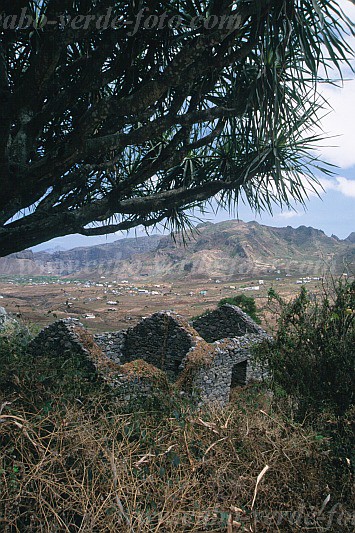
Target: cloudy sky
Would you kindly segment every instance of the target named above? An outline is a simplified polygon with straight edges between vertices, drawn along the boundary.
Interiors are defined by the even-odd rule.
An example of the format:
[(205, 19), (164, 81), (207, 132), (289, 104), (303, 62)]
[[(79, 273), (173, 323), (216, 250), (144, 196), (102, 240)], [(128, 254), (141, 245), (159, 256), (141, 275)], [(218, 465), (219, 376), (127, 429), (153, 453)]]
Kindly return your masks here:
[[(282, 212), (277, 207), (272, 216), (268, 214), (255, 215), (250, 208), (241, 204), (238, 211), (238, 218), (244, 221), (255, 220), (260, 223), (271, 226), (288, 226), (296, 227), (303, 225), (321, 229), (328, 235), (334, 234), (341, 238), (345, 238), (355, 230), (355, 142), (354, 130), (355, 126), (355, 75), (349, 70), (344, 72), (346, 79), (342, 87), (327, 86), (322, 89), (323, 94), (333, 110), (323, 120), (322, 126), (329, 139), (321, 150), (321, 159), (337, 166), (336, 175), (331, 178), (318, 177), (324, 190), (319, 190), (319, 198), (314, 192), (309, 195), (306, 210), (299, 206), (295, 206), (295, 210)], [(85, 246), (110, 242), (122, 237), (126, 237), (127, 233), (98, 237), (85, 237), (76, 235), (55, 239), (35, 248), (44, 249), (54, 247), (70, 248), (76, 246)], [(355, 5), (348, 0), (340, 0), (340, 4), (350, 19), (355, 21)], [(212, 222), (235, 218), (227, 212), (221, 211), (216, 216), (212, 213), (204, 217)], [(138, 228), (137, 232), (131, 232), (129, 236), (146, 234)], [(355, 50), (355, 39), (353, 39), (353, 47)]]

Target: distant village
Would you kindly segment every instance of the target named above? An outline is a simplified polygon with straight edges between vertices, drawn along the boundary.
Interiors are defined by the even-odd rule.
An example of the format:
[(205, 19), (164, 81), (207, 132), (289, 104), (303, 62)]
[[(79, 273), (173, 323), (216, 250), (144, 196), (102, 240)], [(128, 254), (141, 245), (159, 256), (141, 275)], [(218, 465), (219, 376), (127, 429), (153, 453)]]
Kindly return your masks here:
[[(300, 285), (318, 282), (322, 281), (322, 277), (304, 275), (298, 278), (293, 275), (277, 270), (269, 271), (265, 279), (253, 279), (240, 278), (229, 284), (224, 280), (219, 279), (197, 280), (195, 284), (190, 279), (185, 292), (181, 280), (179, 286), (171, 282), (153, 283), (146, 279), (142, 283), (128, 279), (114, 280), (110, 279), (106, 276), (100, 276), (95, 280), (86, 280), (59, 278), (55, 276), (35, 276), (31, 277), (11, 276), (2, 277), (1, 282), (6, 285), (18, 285), (35, 286), (58, 285), (62, 287), (61, 310), (67, 314), (67, 318), (74, 320), (83, 319), (93, 321), (97, 318), (97, 313), (104, 311), (111, 313), (117, 312), (122, 301), (127, 301), (127, 297), (132, 298), (144, 295), (148, 298), (154, 298), (154, 302), (161, 300), (164, 309), (167, 295), (171, 298), (177, 297), (198, 299), (202, 302), (218, 291), (223, 296), (231, 296), (235, 292), (260, 292), (260, 296), (266, 294), (267, 289), (275, 283), (284, 282), (293, 285)], [(124, 320), (131, 320), (129, 313)], [(89, 289), (95, 289), (91, 295)], [(0, 299), (5, 298), (0, 293)], [(85, 312), (85, 307), (88, 303), (88, 308)], [(80, 300), (80, 312), (78, 306)], [(143, 306), (148, 309), (149, 305)]]

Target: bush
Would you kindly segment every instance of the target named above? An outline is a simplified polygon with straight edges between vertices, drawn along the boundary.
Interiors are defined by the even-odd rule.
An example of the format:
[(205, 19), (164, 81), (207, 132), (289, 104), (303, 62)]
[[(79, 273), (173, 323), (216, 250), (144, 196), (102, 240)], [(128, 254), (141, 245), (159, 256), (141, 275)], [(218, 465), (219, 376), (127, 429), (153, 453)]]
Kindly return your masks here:
[(239, 307), (254, 320), (258, 324), (262, 323), (257, 313), (257, 309), (254, 297), (249, 297), (243, 294), (240, 295), (238, 295), (221, 299), (218, 303), (218, 308), (225, 304), (235, 305)]
[(30, 348), (30, 342), (34, 336), (32, 332), (36, 329), (32, 326), (28, 327), (20, 321), (11, 321), (0, 333), (0, 389), (6, 396), (6, 400), (11, 400), (20, 395), (24, 402), (26, 401), (29, 405), (35, 403), (38, 410), (50, 408), (52, 396), (62, 397), (63, 402), (69, 401), (91, 402), (92, 398), (102, 394), (109, 395), (112, 390), (100, 380), (93, 369), (88, 366), (87, 362), (74, 353), (69, 357), (54, 357), (50, 354), (39, 356)]
[[(297, 424), (290, 423), (274, 413), (260, 410), (250, 389), (234, 400), (234, 404), (224, 409), (203, 409), (197, 413), (178, 406), (169, 413), (123, 413), (114, 401), (110, 407), (99, 398), (89, 406), (70, 401), (66, 406), (54, 396), (50, 410), (38, 412), (36, 405), (24, 407), (20, 399), (0, 409), (0, 520), (5, 532), (96, 531), (129, 533), (227, 531), (276, 532), (290, 533), (312, 525), (312, 531), (321, 532), (330, 520), (334, 528), (326, 530), (351, 532), (351, 476), (335, 481), (327, 451), (327, 441), (319, 439), (316, 433)], [(330, 492), (333, 503), (322, 513), (317, 512)], [(265, 468), (270, 467), (256, 487), (257, 477)], [(257, 495), (254, 506), (253, 494)]]
[(19, 322), (13, 320), (8, 322), (4, 328), (0, 331), (0, 389), (3, 390), (11, 389), (15, 385), (19, 383), (19, 373), (25, 373), (28, 366), (28, 359), (26, 355), (27, 348), (31, 338), (31, 334), (28, 328)]
[(269, 366), (273, 381), (273, 386), (276, 393), (283, 392), (291, 396), (298, 417), (304, 417), (309, 410), (318, 413), (329, 409), (338, 415), (344, 414), (354, 402), (355, 309), (355, 282), (339, 281), (333, 283), (331, 290), (324, 287), (320, 301), (310, 295), (303, 286), (298, 296), (290, 302), (286, 302), (271, 288), (269, 292), (269, 302), (274, 304), (273, 313), (278, 313), (277, 330), (273, 342), (258, 349), (258, 357)]
[[(269, 393), (260, 383), (234, 392), (231, 404), (222, 409), (213, 406), (196, 409), (177, 397), (154, 403), (123, 405), (106, 390), (101, 393), (94, 388), (81, 398), (51, 382), (49, 390), (37, 379), (43, 368), (39, 358), (27, 359), (27, 333), (17, 329), (1, 338), (0, 351), (3, 375), (9, 376), (6, 387), (0, 386), (0, 521), (5, 532), (80, 531), (165, 532), (232, 531), (234, 523), (239, 531), (291, 532), (310, 525), (315, 532), (324, 531), (324, 525), (332, 524), (326, 531), (353, 531), (351, 510), (353, 485), (347, 450), (352, 439), (350, 424), (355, 414), (350, 412), (341, 420), (322, 415), (330, 427), (329, 438), (319, 431), (294, 422), (273, 411)], [(329, 455), (329, 443), (334, 434), (340, 449), (335, 454)], [(324, 511), (325, 498), (330, 493), (333, 501)], [(261, 472), (266, 472), (259, 485), (257, 479)]]

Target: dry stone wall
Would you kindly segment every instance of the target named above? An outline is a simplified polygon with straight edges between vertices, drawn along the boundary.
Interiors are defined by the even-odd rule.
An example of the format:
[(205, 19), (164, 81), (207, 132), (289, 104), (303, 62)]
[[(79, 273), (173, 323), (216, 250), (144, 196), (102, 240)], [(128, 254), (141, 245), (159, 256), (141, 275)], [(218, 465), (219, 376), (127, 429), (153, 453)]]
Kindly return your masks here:
[(197, 318), (191, 322), (192, 327), (208, 342), (213, 342), (220, 339), (239, 337), (249, 333), (259, 335), (264, 335), (265, 331), (259, 326), (245, 313), (239, 307), (228, 304), (224, 305)]
[(8, 320), (8, 316), (6, 311), (5, 308), (1, 307), (0, 308), (0, 330), (4, 328), (5, 326), (6, 321)]
[(5, 308), (4, 307), (0, 307), (0, 332), (7, 328), (7, 327), (11, 325), (14, 327), (19, 326), (19, 325), (18, 321), (8, 314)]
[(123, 349), (124, 344), (127, 330), (122, 330), (115, 332), (107, 332), (94, 335), (94, 339), (108, 358), (117, 364), (121, 364), (124, 362)]
[(251, 350), (253, 346), (269, 338), (265, 331), (237, 307), (228, 304), (195, 321), (198, 332), (181, 317), (171, 312), (159, 312), (143, 320), (133, 328), (116, 332), (101, 333), (93, 336), (81, 325), (68, 320), (61, 320), (47, 327), (31, 342), (30, 349), (34, 356), (51, 356), (60, 368), (68, 369), (73, 375), (77, 373), (93, 380), (101, 380), (116, 389), (118, 395), (125, 399), (131, 399), (138, 396), (147, 397), (159, 388), (166, 396), (174, 389), (189, 395), (197, 402), (216, 402), (224, 404), (229, 400), (231, 387), (262, 379), (265, 375), (265, 370), (254, 365)]
[(187, 391), (201, 403), (214, 402), (225, 404), (229, 401), (231, 387), (244, 385), (249, 382), (262, 380), (266, 375), (266, 371), (254, 363), (251, 356), (251, 348), (268, 337), (265, 332), (263, 336), (259, 335), (247, 334), (239, 338), (227, 339), (208, 344), (208, 353), (200, 354), (195, 349), (191, 349), (184, 362), (184, 369), (180, 377), (179, 384), (182, 389)]
[(35, 357), (40, 358), (51, 358), (53, 362), (53, 369), (62, 370), (58, 377), (62, 374), (72, 375), (73, 379), (77, 376), (84, 380), (93, 381), (100, 381), (107, 382), (112, 385), (114, 382), (115, 374), (119, 369), (118, 365), (114, 364), (103, 352), (94, 340), (93, 336), (80, 324), (74, 323), (69, 320), (61, 320), (53, 323), (42, 330), (31, 342), (29, 348), (30, 353)]
[(178, 315), (168, 312), (158, 312), (147, 318), (142, 320), (136, 327), (127, 330), (122, 349), (122, 355), (124, 363), (138, 359), (142, 359), (162, 370), (166, 372), (171, 381), (176, 380), (181, 370), (181, 364), (183, 359), (187, 353), (196, 343), (199, 337), (197, 333)]
[(141, 359), (140, 359), (121, 365), (119, 371), (116, 377), (116, 386), (120, 393), (120, 395), (126, 402), (140, 398), (141, 399), (151, 398), (153, 395), (162, 394), (169, 396), (171, 393), (171, 386), (168, 380), (165, 372)]

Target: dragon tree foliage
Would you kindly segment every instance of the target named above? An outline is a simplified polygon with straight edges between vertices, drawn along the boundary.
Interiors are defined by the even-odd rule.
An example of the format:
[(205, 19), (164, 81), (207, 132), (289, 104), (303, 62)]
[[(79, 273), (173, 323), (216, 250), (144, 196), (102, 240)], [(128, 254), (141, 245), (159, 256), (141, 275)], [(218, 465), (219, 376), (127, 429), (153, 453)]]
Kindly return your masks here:
[[(189, 223), (188, 211), (195, 207), (202, 208), (215, 197), (218, 206), (233, 207), (241, 198), (257, 210), (270, 210), (274, 202), (282, 206), (306, 199), (308, 184), (315, 185), (315, 168), (328, 173), (331, 169), (320, 161), (314, 148), (322, 137), (317, 125), (326, 105), (318, 94), (320, 82), (329, 82), (332, 75), (341, 79), (341, 67), (350, 64), (352, 51), (347, 41), (354, 29), (336, 1), (316, 0), (209, 0), (122, 1), (106, 0), (3, 0), (0, 5), (1, 20), (10, 15), (19, 15), (24, 7), (38, 23), (38, 28), (0, 28), (0, 257), (66, 234), (98, 235), (141, 226), (149, 227), (162, 223), (173, 229), (185, 228)], [(109, 11), (124, 21), (137, 21), (143, 8), (144, 14), (136, 33), (128, 23), (101, 29), (96, 20)], [(91, 15), (91, 22), (85, 27), (56, 24), (41, 24), (45, 15), (52, 23), (64, 16)], [(197, 15), (200, 20), (228, 21), (232, 15), (236, 23), (229, 27), (224, 24), (191, 24)], [(144, 21), (153, 14), (166, 22), (154, 27)], [(180, 24), (167, 23), (176, 15), (180, 16)]]

